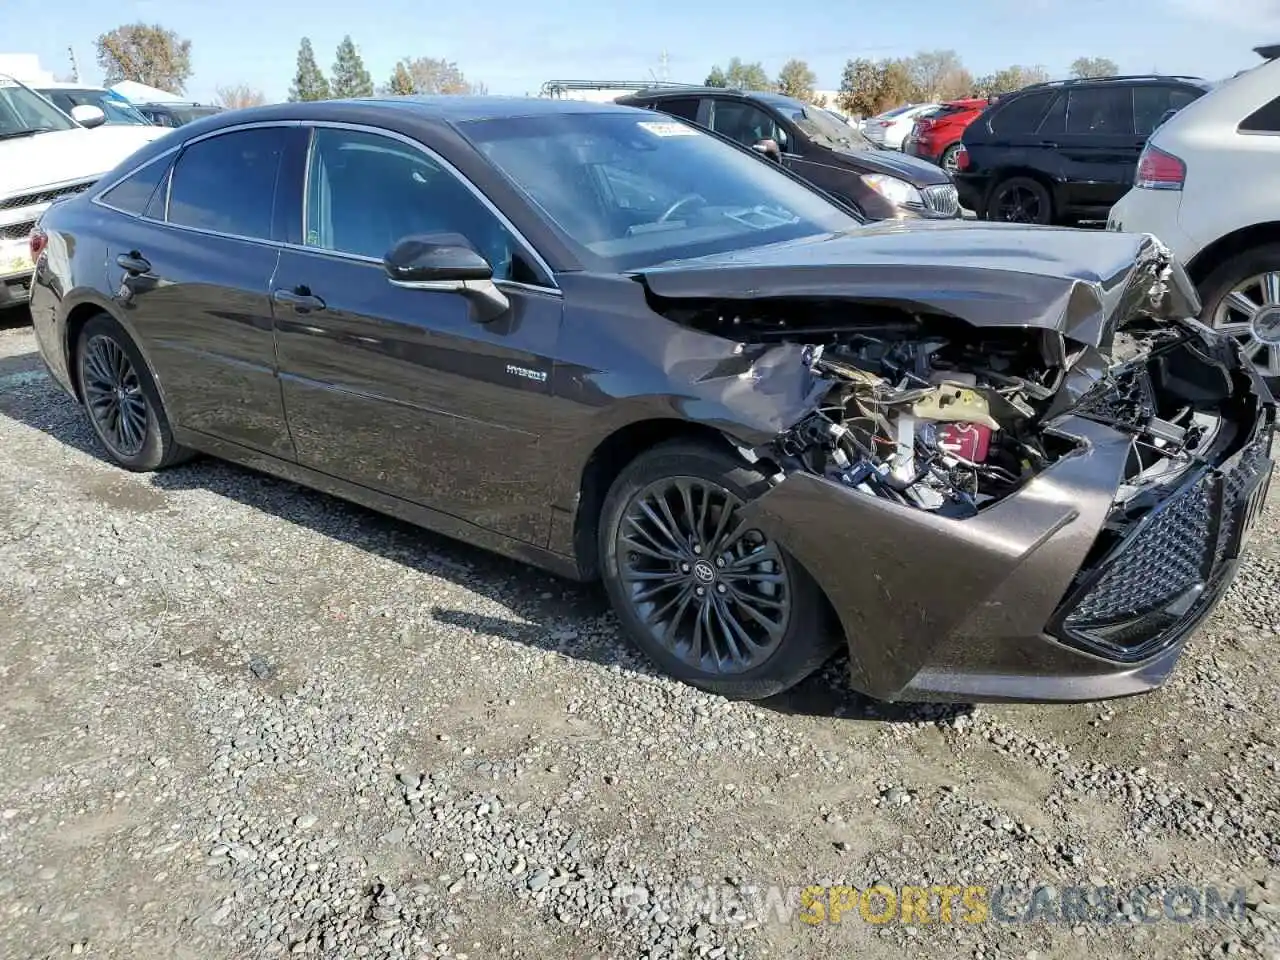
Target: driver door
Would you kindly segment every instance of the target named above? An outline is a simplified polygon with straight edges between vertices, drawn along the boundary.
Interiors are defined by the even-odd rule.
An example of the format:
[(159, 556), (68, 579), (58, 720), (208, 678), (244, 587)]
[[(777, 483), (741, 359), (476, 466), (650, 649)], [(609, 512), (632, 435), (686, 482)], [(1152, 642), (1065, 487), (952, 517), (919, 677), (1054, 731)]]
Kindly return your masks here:
[[(476, 190), (439, 157), (418, 144), (371, 131), (319, 126), (313, 132), (308, 161), (303, 244), (283, 250), (273, 285), (280, 376), (287, 418), (302, 465), (537, 545), (544, 545), (551, 529), (542, 433), (556, 420), (551, 360), (561, 324), (561, 296), (530, 250)], [(427, 234), (457, 234), (488, 260), (511, 306), (497, 318), (482, 318), (460, 292), (395, 286), (385, 272), (382, 257), (404, 236)]]

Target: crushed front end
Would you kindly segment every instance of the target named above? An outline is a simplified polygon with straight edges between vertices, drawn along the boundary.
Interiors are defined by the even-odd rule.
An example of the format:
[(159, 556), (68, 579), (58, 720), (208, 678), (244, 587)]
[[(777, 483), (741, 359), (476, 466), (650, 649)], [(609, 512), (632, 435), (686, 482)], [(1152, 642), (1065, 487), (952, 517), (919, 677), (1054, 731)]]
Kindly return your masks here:
[(853, 684), (867, 694), (890, 700), (1090, 700), (1145, 692), (1165, 682), (1189, 632), (1207, 616), (1227, 588), (1269, 485), (1275, 403), (1238, 345), (1189, 318), (1199, 307), (1184, 272), (1148, 237), (1123, 274), (1103, 282), (1064, 281), (1059, 318), (1041, 323), (978, 322), (913, 301), (815, 299), (739, 303), (717, 320), (742, 341), (805, 343), (808, 374), (829, 385), (818, 404), (773, 440), (742, 452), (773, 472), (773, 487), (746, 507), (747, 519), (784, 544), (821, 584), (848, 636)]

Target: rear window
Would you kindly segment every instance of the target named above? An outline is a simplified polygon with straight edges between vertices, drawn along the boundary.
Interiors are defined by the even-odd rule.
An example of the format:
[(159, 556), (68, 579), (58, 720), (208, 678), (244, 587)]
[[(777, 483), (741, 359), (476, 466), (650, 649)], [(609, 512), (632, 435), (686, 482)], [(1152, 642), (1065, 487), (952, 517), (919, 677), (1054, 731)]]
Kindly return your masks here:
[(1044, 91), (1017, 96), (996, 109), (988, 124), (990, 130), (997, 134), (1013, 134), (1032, 133), (1038, 128), (1054, 94), (1048, 91)]

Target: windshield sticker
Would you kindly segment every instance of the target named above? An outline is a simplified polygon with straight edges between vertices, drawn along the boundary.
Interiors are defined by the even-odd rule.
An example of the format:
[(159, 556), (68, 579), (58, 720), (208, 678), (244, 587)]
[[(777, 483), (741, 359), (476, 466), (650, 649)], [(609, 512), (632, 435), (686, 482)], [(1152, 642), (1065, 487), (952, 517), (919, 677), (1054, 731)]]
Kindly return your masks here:
[(652, 134), (659, 137), (692, 136), (698, 135), (698, 131), (693, 128), (680, 123), (670, 122), (639, 121), (637, 126), (646, 130)]

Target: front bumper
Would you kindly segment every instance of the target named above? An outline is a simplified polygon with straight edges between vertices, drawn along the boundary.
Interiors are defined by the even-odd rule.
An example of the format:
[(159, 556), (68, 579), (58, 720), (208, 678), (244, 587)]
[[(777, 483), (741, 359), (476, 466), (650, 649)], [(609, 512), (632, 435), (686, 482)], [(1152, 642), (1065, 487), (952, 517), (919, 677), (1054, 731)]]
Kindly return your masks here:
[[(1228, 456), (1182, 477), (1142, 519), (1109, 538), (1103, 534), (1129, 457), (1131, 438), (1110, 426), (1079, 416), (1064, 417), (1054, 429), (1078, 447), (1016, 492), (969, 520), (952, 520), (869, 496), (811, 474), (792, 474), (746, 508), (747, 519), (787, 547), (827, 593), (849, 641), (851, 682), (858, 691), (883, 700), (958, 701), (1088, 701), (1141, 693), (1162, 686), (1175, 665), (1187, 636), (1208, 616), (1233, 579), (1245, 536), (1264, 499), (1272, 468), (1271, 445), (1276, 405), (1255, 375), (1253, 412)], [(1127, 604), (1143, 613), (1119, 624), (1113, 614)]]

